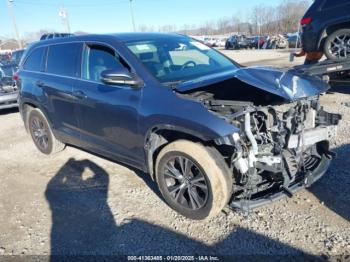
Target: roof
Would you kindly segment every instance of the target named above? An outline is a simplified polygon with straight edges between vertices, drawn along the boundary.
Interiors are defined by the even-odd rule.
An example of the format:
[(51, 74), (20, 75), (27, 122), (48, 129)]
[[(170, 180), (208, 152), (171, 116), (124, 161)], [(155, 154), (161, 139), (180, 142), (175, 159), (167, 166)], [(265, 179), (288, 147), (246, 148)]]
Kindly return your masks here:
[(30, 46), (38, 46), (57, 43), (71, 42), (80, 41), (84, 41), (109, 40), (113, 39), (120, 42), (125, 42), (153, 40), (157, 39), (168, 38), (182, 38), (187, 36), (174, 33), (147, 33), (141, 32), (143, 33), (128, 33), (106, 34), (89, 34), (77, 36), (65, 37), (61, 37), (52, 39), (42, 40), (34, 43)]
[(118, 40), (122, 42), (135, 41), (140, 41), (153, 39), (172, 38), (177, 38), (188, 37), (186, 36), (174, 33), (166, 33), (144, 32), (140, 32), (138, 33), (124, 33), (112, 34), (112, 36), (115, 36)]

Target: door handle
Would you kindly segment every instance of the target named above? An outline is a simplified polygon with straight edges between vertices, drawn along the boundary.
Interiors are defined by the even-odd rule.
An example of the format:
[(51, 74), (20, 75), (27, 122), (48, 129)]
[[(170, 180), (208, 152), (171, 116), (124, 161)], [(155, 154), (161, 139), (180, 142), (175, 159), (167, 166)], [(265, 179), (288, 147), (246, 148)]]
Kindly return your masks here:
[(36, 86), (41, 88), (45, 87), (45, 83), (39, 80), (39, 81), (36, 82)]
[(86, 99), (87, 97), (87, 96), (84, 92), (80, 90), (75, 90), (77, 91), (73, 91), (73, 95), (78, 99)]

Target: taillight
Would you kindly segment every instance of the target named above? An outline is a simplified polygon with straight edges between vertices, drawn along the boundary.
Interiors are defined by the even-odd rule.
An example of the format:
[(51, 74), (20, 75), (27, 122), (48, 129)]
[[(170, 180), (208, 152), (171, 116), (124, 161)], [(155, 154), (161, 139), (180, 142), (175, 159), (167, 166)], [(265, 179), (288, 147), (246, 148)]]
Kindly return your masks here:
[(16, 73), (14, 73), (12, 77), (13, 80), (17, 82), (19, 79), (19, 75)]
[(303, 18), (300, 23), (302, 26), (309, 24), (312, 22), (312, 18), (310, 17), (305, 17), (307, 18)]

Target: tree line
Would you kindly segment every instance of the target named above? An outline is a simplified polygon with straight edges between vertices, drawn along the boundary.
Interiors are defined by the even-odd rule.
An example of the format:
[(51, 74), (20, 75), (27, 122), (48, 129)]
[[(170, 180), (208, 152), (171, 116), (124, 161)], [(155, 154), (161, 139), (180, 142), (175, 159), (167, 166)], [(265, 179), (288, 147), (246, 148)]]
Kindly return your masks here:
[[(299, 23), (300, 20), (309, 6), (312, 0), (281, 0), (281, 2), (276, 6), (265, 4), (258, 5), (249, 10), (245, 15), (237, 13), (229, 17), (223, 17), (219, 18), (214, 21), (207, 21), (199, 25), (184, 24), (183, 26), (169, 25), (154, 26), (146, 24), (140, 25), (137, 29), (142, 32), (156, 31), (161, 32), (175, 32), (190, 35), (221, 35), (238, 34), (261, 35), (272, 35), (284, 33), (293, 33), (298, 31)], [(38, 40), (42, 34), (53, 32), (55, 30), (38, 30), (40, 31), (28, 33), (20, 40), (24, 43), (29, 43)], [(3, 43), (0, 47), (0, 49), (14, 49), (18, 48), (16, 40), (12, 39), (6, 39), (8, 43)], [(85, 32), (75, 32), (75, 34), (85, 34)], [(234, 4), (232, 6), (234, 9)]]
[(214, 21), (207, 21), (200, 25), (193, 25), (185, 24), (179, 28), (175, 25), (164, 25), (156, 27), (155, 26), (143, 24), (137, 28), (142, 32), (152, 31), (167, 32), (176, 32), (191, 35), (225, 35), (233, 33), (238, 33), (254, 35), (272, 35), (282, 33), (293, 33), (298, 31), (300, 20), (310, 5), (311, 0), (281, 0), (280, 4), (277, 7), (265, 4), (258, 5), (250, 9), (247, 17), (243, 18), (241, 14), (236, 14), (229, 17), (222, 17)]

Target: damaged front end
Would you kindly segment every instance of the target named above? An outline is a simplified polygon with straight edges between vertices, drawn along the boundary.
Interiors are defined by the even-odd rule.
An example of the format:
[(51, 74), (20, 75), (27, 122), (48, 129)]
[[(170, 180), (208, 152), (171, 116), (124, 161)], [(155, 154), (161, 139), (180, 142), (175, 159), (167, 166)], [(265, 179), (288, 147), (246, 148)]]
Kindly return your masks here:
[[(305, 79), (283, 71), (279, 77), (275, 70), (270, 76), (270, 82), (275, 84), (269, 93), (267, 89), (269, 85), (265, 81), (259, 82), (254, 82), (252, 77), (239, 77), (243, 75), (248, 76), (247, 72), (242, 72), (231, 78), (201, 88), (182, 92), (182, 95), (198, 100), (211, 112), (238, 128), (240, 132), (224, 137), (215, 140), (216, 145), (229, 147), (233, 150), (225, 156), (232, 168), (235, 184), (230, 206), (234, 208), (248, 210), (279, 199), (285, 196), (291, 196), (301, 188), (309, 186), (321, 177), (327, 170), (334, 154), (329, 151), (329, 140), (336, 135), (336, 127), (342, 116), (324, 111), (319, 102), (319, 93), (327, 89), (324, 83), (316, 79)], [(319, 89), (314, 87), (314, 91), (306, 90), (304, 86), (312, 86), (312, 84), (318, 84)], [(268, 70), (264, 70), (264, 78), (269, 79)], [(288, 83), (284, 77), (288, 77), (290, 85)], [(258, 73), (263, 73), (259, 69)]]

